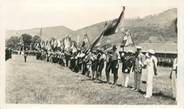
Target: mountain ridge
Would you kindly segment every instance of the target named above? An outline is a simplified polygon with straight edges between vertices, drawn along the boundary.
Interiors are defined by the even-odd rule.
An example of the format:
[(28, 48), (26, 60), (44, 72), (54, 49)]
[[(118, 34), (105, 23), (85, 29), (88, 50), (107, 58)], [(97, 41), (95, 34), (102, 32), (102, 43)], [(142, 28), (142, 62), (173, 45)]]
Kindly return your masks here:
[[(123, 23), (124, 23), (124, 28), (130, 30), (131, 34), (133, 35), (132, 37), (135, 42), (135, 43), (152, 42), (167, 42), (169, 41), (177, 43), (177, 35), (175, 30), (176, 26), (175, 22), (177, 18), (177, 9), (175, 8), (171, 8), (173, 9), (169, 9), (157, 14), (151, 15), (146, 16), (142, 18), (129, 19), (125, 19)], [(90, 41), (93, 41), (100, 33), (104, 27), (106, 21), (105, 21), (84, 27), (74, 31), (64, 26), (45, 27), (45, 28), (42, 29), (42, 37), (40, 37), (44, 40), (48, 40), (52, 37), (54, 37), (59, 40), (63, 38), (68, 34), (73, 38), (71, 39), (77, 40), (78, 35), (80, 37), (80, 41), (83, 40), (83, 36), (86, 32), (87, 33)], [(39, 35), (40, 31), (40, 28), (32, 28), (34, 29), (22, 30), (14, 31), (14, 34), (7, 34), (7, 36), (14, 35), (20, 35), (20, 33), (27, 32), (29, 35), (29, 33), (32, 35)], [(121, 37), (120, 37), (117, 35), (121, 35), (118, 32), (116, 35), (111, 35), (107, 37), (111, 39), (112, 39), (112, 43), (114, 39), (115, 40), (120, 41), (116, 43), (120, 43), (121, 41)], [(119, 40), (115, 39), (118, 38), (119, 38)], [(116, 36), (118, 36), (118, 37), (114, 38)], [(111, 38), (110, 38), (111, 36), (113, 37)], [(33, 30), (32, 32), (30, 31)]]

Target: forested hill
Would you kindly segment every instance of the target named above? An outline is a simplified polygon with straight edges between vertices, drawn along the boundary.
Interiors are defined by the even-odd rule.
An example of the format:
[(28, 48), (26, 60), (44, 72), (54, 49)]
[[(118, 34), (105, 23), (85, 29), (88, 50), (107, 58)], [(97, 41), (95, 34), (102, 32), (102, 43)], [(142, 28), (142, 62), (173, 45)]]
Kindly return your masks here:
[[(129, 29), (132, 35), (133, 35), (133, 39), (136, 43), (151, 42), (177, 42), (176, 25), (177, 13), (177, 9), (173, 8), (160, 13), (154, 15), (150, 15), (143, 18), (127, 19), (124, 20), (124, 23), (125, 29)], [(64, 26), (47, 27), (43, 28), (42, 29), (42, 34), (41, 38), (44, 40), (48, 40), (54, 37), (57, 39), (61, 39), (67, 35), (68, 33), (75, 41), (79, 35), (81, 41), (82, 39), (83, 41), (83, 36), (86, 32), (88, 34), (90, 41), (93, 41), (99, 34), (103, 29), (106, 21), (99, 23), (82, 28), (78, 30), (74, 31)], [(41, 34), (40, 33), (40, 28), (32, 28), (34, 29), (19, 30), (15, 30), (7, 31), (6, 34), (6, 39), (10, 38), (12, 36), (19, 36), (24, 33), (26, 33), (32, 35), (32, 36)], [(121, 37), (119, 33), (106, 37), (108, 41), (109, 40), (109, 38), (112, 43), (120, 43), (121, 41)]]
[[(161, 13), (159, 13), (155, 15), (150, 15), (143, 18), (127, 19), (124, 20), (125, 29), (129, 29), (132, 35), (133, 35), (133, 39), (136, 43), (149, 42), (177, 42), (176, 25), (177, 13), (177, 9), (173, 8), (165, 11)], [(72, 33), (74, 37), (73, 38), (75, 39), (77, 35), (81, 36), (81, 38), (84, 33), (87, 33), (91, 42), (93, 40), (97, 37), (104, 27), (105, 22), (101, 22), (78, 30)], [(120, 34), (118, 33), (107, 37), (112, 43), (118, 43), (118, 41), (121, 42), (121, 40), (117, 38), (121, 38)], [(82, 37), (81, 39), (83, 39)]]

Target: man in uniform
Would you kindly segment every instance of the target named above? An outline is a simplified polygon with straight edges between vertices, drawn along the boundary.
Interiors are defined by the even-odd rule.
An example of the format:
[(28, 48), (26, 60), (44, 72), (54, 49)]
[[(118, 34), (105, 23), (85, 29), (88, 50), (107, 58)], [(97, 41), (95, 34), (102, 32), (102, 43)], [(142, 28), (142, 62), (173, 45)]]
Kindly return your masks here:
[(124, 84), (123, 82), (122, 86), (127, 87), (128, 87), (129, 77), (129, 75), (132, 69), (134, 62), (134, 55), (132, 50), (127, 51), (129, 52), (125, 52), (121, 55), (122, 67), (122, 71), (124, 79)]
[(134, 76), (134, 87), (130, 90), (140, 91), (141, 78), (142, 72), (142, 67), (144, 66), (143, 61), (144, 63), (144, 56), (141, 51), (143, 49), (139, 46), (135, 47), (137, 48), (137, 50), (135, 54), (135, 60), (133, 68)]

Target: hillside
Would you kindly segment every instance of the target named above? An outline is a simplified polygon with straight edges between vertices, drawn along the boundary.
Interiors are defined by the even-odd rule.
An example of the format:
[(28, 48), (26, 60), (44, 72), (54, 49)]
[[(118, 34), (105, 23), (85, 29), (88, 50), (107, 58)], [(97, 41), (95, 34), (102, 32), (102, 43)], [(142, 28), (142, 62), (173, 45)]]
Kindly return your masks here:
[(103, 29), (105, 24), (105, 22), (100, 22), (102, 23), (99, 23), (89, 26), (86, 27), (72, 32), (71, 35), (72, 39), (76, 40), (78, 35), (79, 37), (80, 35), (80, 40), (82, 40), (85, 33), (87, 33), (88, 36), (90, 41), (93, 41), (100, 33)]
[[(42, 34), (41, 38), (44, 40), (48, 40), (53, 37), (57, 39), (61, 39), (67, 35), (68, 33), (72, 32), (72, 30), (64, 26), (56, 26), (54, 27), (46, 27), (42, 28)], [(40, 28), (32, 28), (34, 29), (19, 30), (10, 30), (6, 32), (6, 39), (10, 38), (12, 36), (19, 36), (24, 33), (25, 33), (29, 34), (33, 36), (35, 35), (39, 35), (40, 37)]]
[[(125, 29), (129, 29), (132, 35), (133, 35), (133, 41), (134, 39), (135, 43), (150, 42), (172, 42), (176, 43), (177, 41), (177, 35), (175, 30), (176, 28), (175, 22), (177, 17), (177, 9), (170, 9), (161, 13), (154, 15), (147, 16), (141, 19), (140, 18), (132, 19), (125, 19), (124, 23), (125, 27)], [(88, 34), (90, 41), (94, 40), (99, 34), (104, 26), (105, 23), (103, 22), (95, 24), (94, 25), (83, 28), (73, 32), (74, 38), (76, 37), (74, 36), (80, 35), (80, 36), (86, 33)], [(103, 39), (107, 41), (107, 40), (113, 43), (117, 43), (116, 44), (121, 42), (121, 35), (120, 33), (116, 33), (118, 34), (111, 35), (103, 38)]]
[(130, 29), (134, 36), (135, 41), (139, 43), (140, 42), (166, 42), (170, 41), (173, 42), (177, 42), (177, 35), (175, 29), (176, 31), (176, 26), (175, 24), (177, 16), (177, 10), (175, 9), (170, 9), (156, 15), (151, 15), (146, 17), (142, 19), (130, 19), (125, 21), (125, 28)]
[[(129, 29), (132, 35), (133, 35), (133, 39), (135, 43), (152, 42), (172, 42), (176, 43), (177, 41), (176, 27), (175, 23), (177, 18), (177, 9), (173, 8), (157, 14), (155, 15), (150, 15), (143, 18), (129, 19), (125, 19), (124, 21), (124, 25), (125, 29)], [(71, 34), (69, 35), (73, 38), (71, 39), (77, 40), (78, 35), (81, 42), (84, 39), (83, 36), (86, 32), (87, 33), (90, 41), (93, 41), (100, 33), (104, 27), (105, 21), (99, 23), (82, 28), (78, 30), (74, 31), (66, 27), (62, 26), (50, 27), (46, 27), (42, 29), (42, 37), (40, 37), (44, 40), (48, 40), (52, 37), (58, 38), (56, 39), (61, 39), (67, 35), (65, 34)], [(17, 30), (7, 31), (6, 38), (7, 39), (11, 36), (19, 36), (23, 33), (27, 33), (33, 35), (39, 35), (40, 33), (40, 28), (32, 28), (34, 29), (21, 30)], [(115, 43), (117, 43), (116, 44), (121, 42), (121, 36), (123, 36), (119, 33), (116, 34), (104, 37), (102, 42)]]

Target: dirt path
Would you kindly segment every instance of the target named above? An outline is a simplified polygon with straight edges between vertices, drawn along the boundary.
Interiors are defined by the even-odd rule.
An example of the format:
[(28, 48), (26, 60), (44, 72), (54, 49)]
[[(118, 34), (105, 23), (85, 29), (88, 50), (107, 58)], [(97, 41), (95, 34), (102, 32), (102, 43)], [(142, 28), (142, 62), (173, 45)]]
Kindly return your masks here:
[(90, 80), (84, 76), (72, 72), (67, 68), (63, 67), (59, 65), (36, 60), (35, 57), (28, 57), (28, 62), (26, 63), (23, 62), (23, 56), (13, 56), (13, 59), (6, 61), (6, 86), (7, 84), (6, 93), (6, 97), (7, 103), (34, 103), (39, 103), (48, 104), (46, 103), (55, 104), (175, 104), (174, 100), (166, 97), (160, 96), (154, 96), (148, 99), (145, 99), (142, 94), (130, 90), (130, 88), (125, 88), (118, 86), (114, 87), (108, 84), (95, 82)]

